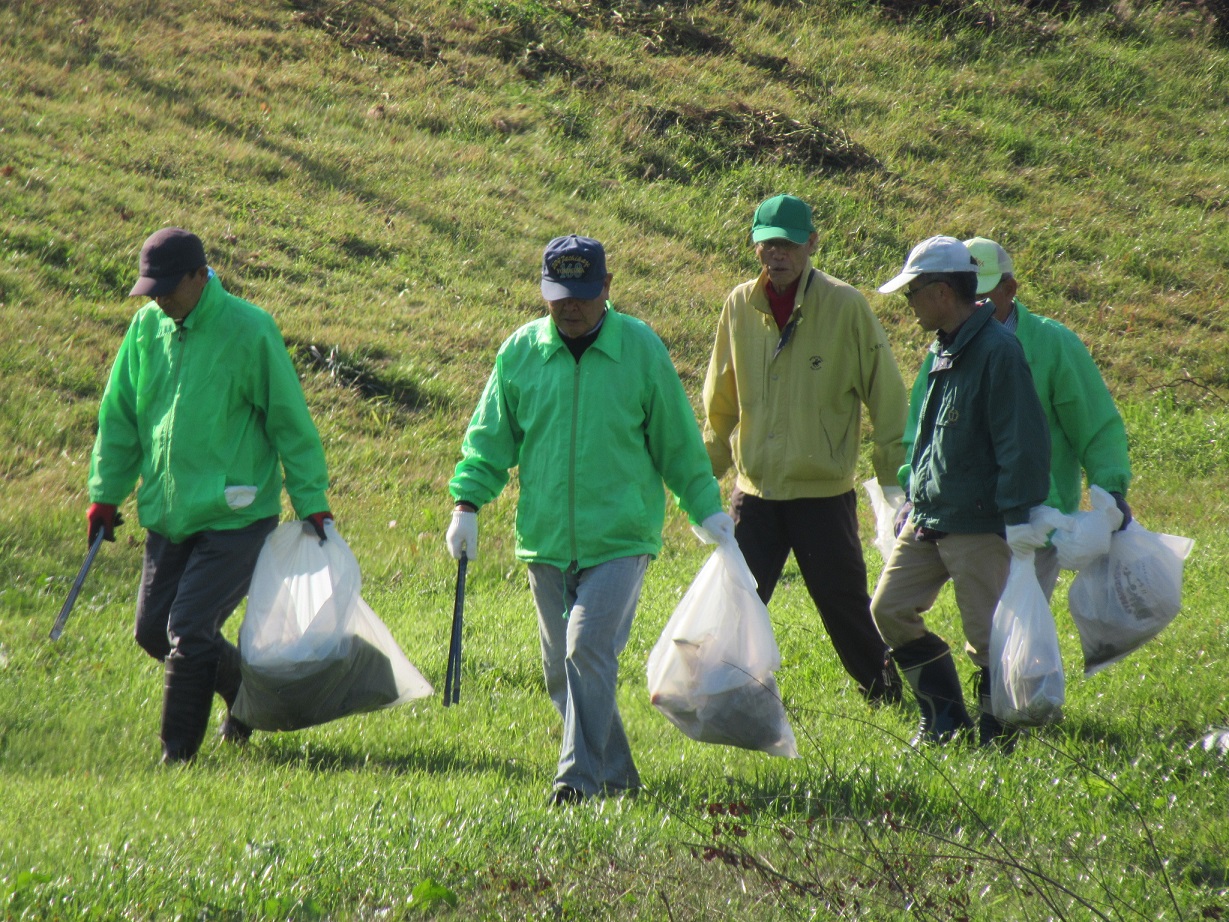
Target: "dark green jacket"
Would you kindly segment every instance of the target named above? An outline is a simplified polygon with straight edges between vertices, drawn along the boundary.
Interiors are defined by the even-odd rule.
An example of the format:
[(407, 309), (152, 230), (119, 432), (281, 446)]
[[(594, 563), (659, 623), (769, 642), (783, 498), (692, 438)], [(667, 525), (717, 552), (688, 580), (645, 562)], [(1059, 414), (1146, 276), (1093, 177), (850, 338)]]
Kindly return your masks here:
[(1050, 440), (1047, 423), (1022, 349), (1015, 336), (993, 318), (994, 305), (986, 302), (959, 329), (950, 346), (932, 345), (934, 357), (921, 406), (917, 439), (913, 451), (909, 498), (913, 503), (914, 524), (951, 533), (1002, 533), (1005, 525), (1025, 524), (1032, 508), (1045, 502), (1049, 489)]
[[(1127, 441), (1123, 420), (1088, 350), (1076, 334), (1057, 321), (1033, 314), (1018, 300), (1014, 302), (1017, 316), (1016, 336), (1023, 349), (1047, 418), (1051, 440), (1051, 485), (1046, 504), (1068, 515), (1079, 510), (1082, 491), (1082, 471), (1087, 473), (1088, 484), (1125, 495), (1131, 478)], [(913, 386), (904, 439), (907, 457), (911, 457), (922, 399), (934, 354), (928, 352)], [(907, 463), (899, 471), (900, 485), (908, 492), (910, 467)]]

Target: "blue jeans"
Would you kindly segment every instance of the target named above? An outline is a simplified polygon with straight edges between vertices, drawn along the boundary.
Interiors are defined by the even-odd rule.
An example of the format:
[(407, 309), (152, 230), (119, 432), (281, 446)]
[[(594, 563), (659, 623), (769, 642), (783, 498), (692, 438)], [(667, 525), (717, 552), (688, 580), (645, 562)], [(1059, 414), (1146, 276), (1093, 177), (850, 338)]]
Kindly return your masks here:
[(529, 580), (538, 613), (542, 656), (548, 694), (565, 722), (556, 776), (556, 787), (567, 786), (590, 796), (639, 788), (640, 783), (616, 701), (618, 657), (627, 643), (649, 558), (644, 555), (616, 559), (582, 570), (538, 564), (529, 565)]

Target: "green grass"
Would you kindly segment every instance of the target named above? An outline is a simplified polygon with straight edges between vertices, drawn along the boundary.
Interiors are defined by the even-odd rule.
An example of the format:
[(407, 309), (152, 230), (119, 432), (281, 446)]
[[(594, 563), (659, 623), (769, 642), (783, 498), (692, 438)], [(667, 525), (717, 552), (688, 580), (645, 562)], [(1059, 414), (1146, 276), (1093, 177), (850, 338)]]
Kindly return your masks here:
[[(1229, 286), (1225, 144), (1229, 63), (1222, 3), (1021, 3), (999, 0), (639, 3), (519, 0), (207, 2), (13, 0), (0, 9), (0, 853), (0, 917), (18, 919), (940, 919), (1216, 919), (1229, 915), (1229, 763), (1198, 744), (1211, 727), (1229, 724), (1227, 573), (1229, 339), (1222, 294)], [(364, 594), (426, 677), (442, 685), (455, 566), (443, 550), (448, 476), (498, 342), (542, 309), (536, 281), (542, 245), (556, 233), (585, 232), (607, 243), (617, 305), (648, 320), (664, 339), (697, 401), (718, 308), (728, 289), (754, 272), (746, 231), (755, 204), (783, 190), (816, 204), (822, 267), (867, 291), (909, 378), (926, 342), (900, 299), (873, 294), (918, 240), (936, 233), (993, 236), (1014, 254), (1024, 303), (1075, 328), (1098, 360), (1124, 412), (1136, 472), (1130, 501), (1146, 528), (1194, 537), (1179, 619), (1151, 645), (1086, 681), (1062, 579), (1054, 607), (1069, 680), (1066, 719), (1004, 758), (963, 749), (911, 751), (912, 713), (868, 710), (847, 683), (792, 565), (770, 606), (784, 661), (779, 677), (803, 757), (792, 762), (686, 741), (648, 704), (643, 667), (658, 634), (706, 555), (674, 515), (624, 657), (620, 700), (648, 793), (556, 813), (543, 807), (558, 748), (559, 724), (542, 690), (532, 603), (511, 545), (515, 484), (484, 513), (480, 555), (470, 569), (463, 702), (444, 710), (438, 698), (228, 749), (210, 738), (193, 768), (166, 772), (157, 763), (161, 674), (130, 639), (141, 536), (131, 500), (116, 545), (106, 545), (60, 642), (45, 639), (84, 553), (85, 478), (99, 395), (134, 304), (126, 299), (142, 239), (166, 223), (197, 230), (226, 286), (272, 311), (289, 341), (328, 452), (338, 526), (364, 567)], [(958, 615), (945, 592), (931, 626), (958, 643)]]

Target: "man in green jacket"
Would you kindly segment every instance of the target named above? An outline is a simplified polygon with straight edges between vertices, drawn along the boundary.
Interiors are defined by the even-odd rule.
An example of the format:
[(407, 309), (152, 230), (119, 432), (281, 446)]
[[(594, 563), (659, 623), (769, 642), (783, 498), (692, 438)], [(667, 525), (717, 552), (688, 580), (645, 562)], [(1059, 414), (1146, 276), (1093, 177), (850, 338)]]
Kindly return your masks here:
[[(964, 242), (978, 265), (978, 295), (994, 302), (996, 319), (1015, 334), (1024, 350), (1047, 420), (1051, 441), (1050, 492), (1045, 504), (1069, 515), (1079, 510), (1082, 488), (1082, 471), (1090, 485), (1098, 485), (1113, 496), (1123, 514), (1123, 529), (1133, 519), (1125, 497), (1131, 478), (1126, 434), (1121, 416), (1087, 348), (1076, 334), (1057, 321), (1034, 314), (1015, 297), (1018, 287), (1010, 255), (999, 244), (982, 236)], [(934, 353), (928, 351), (913, 386), (904, 440), (909, 452), (916, 437), (919, 411)], [(1048, 599), (1052, 595), (1060, 571), (1055, 547), (1040, 548), (1035, 555), (1038, 579)], [(907, 462), (899, 470), (900, 485), (908, 490), (909, 468)]]
[[(277, 526), (283, 480), (297, 514), (310, 522), (322, 541), (328, 512), (325, 456), (296, 372), (275, 321), (261, 309), (226, 292), (208, 264), (198, 236), (173, 226), (150, 235), (140, 253), (140, 277), (129, 294), (150, 299), (134, 316), (120, 348), (101, 402), (89, 477), (88, 535), (91, 545), (100, 530), (108, 541), (121, 521), (117, 509), (137, 484), (137, 514), (147, 533), (135, 628), (137, 644), (166, 665), (161, 731), (164, 763), (186, 762), (195, 756), (203, 740), (215, 691), (232, 707), (240, 685), (239, 652), (221, 633), (222, 625), (246, 593), (264, 539)], [(241, 744), (251, 730), (227, 714), (222, 738)]]
[(665, 507), (663, 480), (685, 512), (719, 541), (733, 542), (733, 521), (725, 514), (694, 415), (665, 346), (645, 323), (616, 311), (608, 300), (611, 278), (600, 242), (573, 234), (552, 240), (543, 254), (541, 289), (550, 315), (523, 325), (504, 342), (466, 433), (449, 492), (456, 502), (445, 542), (453, 558), (477, 556), (477, 512), (500, 493), (514, 467), (519, 469), (520, 494), (516, 512), (516, 556), (529, 565), (529, 581), (539, 618), (541, 650), (548, 693), (565, 722), (551, 803), (558, 806), (594, 796), (635, 790), (641, 785), (615, 699), (619, 655), (627, 643), (647, 564), (661, 549)]
[(951, 579), (970, 658), (978, 669), (981, 743), (1009, 742), (1013, 734), (989, 711), (989, 645), (992, 617), (1007, 578), (1011, 552), (1035, 549), (1039, 543), (1029, 521), (1032, 510), (1044, 502), (1049, 490), (1049, 432), (1020, 343), (993, 316), (993, 305), (976, 301), (977, 267), (968, 249), (960, 240), (938, 235), (913, 248), (901, 273), (878, 289), (884, 294), (902, 290), (922, 329), (936, 333), (935, 354), (921, 403), (908, 487), (912, 510), (897, 538), (870, 605), (876, 623), (918, 701), (922, 715), (918, 740), (941, 743), (972, 727), (948, 643), (928, 629), (922, 614), (932, 606), (944, 584)]
[(760, 203), (752, 219), (751, 236), (761, 273), (733, 289), (722, 308), (704, 387), (705, 442), (716, 477), (733, 468), (737, 474), (730, 501), (738, 542), (767, 605), (791, 551), (841, 664), (870, 703), (901, 700), (901, 682), (870, 615), (866, 568), (858, 527), (855, 479), (862, 439), (863, 407), (873, 427), (872, 466), (886, 493), (900, 493), (895, 474), (904, 459), (901, 438), (907, 405), (905, 387), (886, 336), (861, 291), (811, 266), (818, 239), (810, 206), (794, 195), (776, 195)]

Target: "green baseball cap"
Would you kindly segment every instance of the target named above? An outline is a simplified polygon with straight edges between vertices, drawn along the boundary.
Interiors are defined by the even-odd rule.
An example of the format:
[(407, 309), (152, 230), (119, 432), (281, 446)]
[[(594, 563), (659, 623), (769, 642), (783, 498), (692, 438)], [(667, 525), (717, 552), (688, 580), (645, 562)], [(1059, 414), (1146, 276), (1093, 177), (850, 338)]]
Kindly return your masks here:
[(754, 213), (752, 231), (752, 243), (759, 243), (767, 240), (784, 238), (801, 245), (807, 243), (815, 229), (812, 219), (812, 208), (801, 199), (787, 194), (780, 194), (767, 199), (759, 205)]

